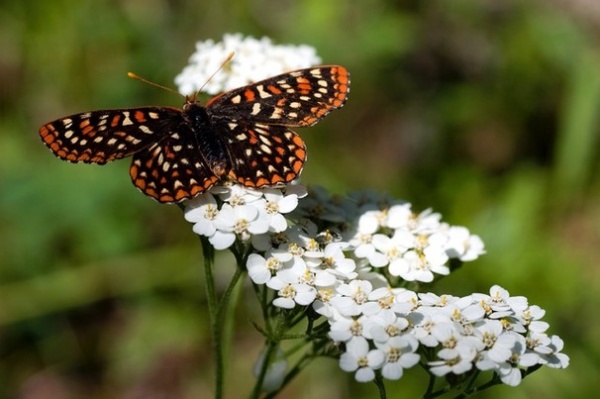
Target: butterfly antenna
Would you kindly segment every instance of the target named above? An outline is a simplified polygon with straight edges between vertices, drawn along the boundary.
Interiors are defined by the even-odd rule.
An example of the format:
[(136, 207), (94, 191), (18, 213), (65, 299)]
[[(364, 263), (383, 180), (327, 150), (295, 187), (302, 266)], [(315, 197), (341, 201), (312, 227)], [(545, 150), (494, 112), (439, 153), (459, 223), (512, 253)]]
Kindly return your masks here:
[(130, 78), (138, 80), (150, 85), (164, 90), (170, 92), (174, 93), (181, 96), (182, 94), (173, 89), (159, 84), (148, 80), (132, 72), (128, 72), (127, 74)]
[(217, 73), (225, 67), (225, 65), (231, 61), (235, 54), (234, 52), (230, 52), (227, 57), (221, 64), (210, 76), (205, 82), (196, 92), (192, 98), (195, 99), (209, 82), (210, 82)]

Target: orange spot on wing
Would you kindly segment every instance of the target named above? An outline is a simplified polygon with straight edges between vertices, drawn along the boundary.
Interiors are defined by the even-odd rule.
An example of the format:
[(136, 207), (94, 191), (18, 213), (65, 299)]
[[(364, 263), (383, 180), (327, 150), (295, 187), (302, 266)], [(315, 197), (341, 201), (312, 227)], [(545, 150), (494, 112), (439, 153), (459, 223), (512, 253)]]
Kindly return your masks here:
[(267, 88), (267, 90), (273, 94), (278, 95), (282, 93), (282, 90), (278, 88), (279, 87), (273, 85), (269, 85)]
[[(163, 194), (157, 199), (161, 202), (174, 202), (175, 200), (172, 195), (167, 194)], [(155, 198), (157, 198), (156, 196)]]
[(248, 89), (244, 91), (244, 96), (247, 101), (254, 101), (255, 99), (255, 93), (253, 90), (249, 89)]
[(297, 149), (295, 152), (296, 157), (300, 159), (300, 160), (304, 160), (306, 155), (306, 151), (303, 149)]
[(204, 188), (198, 185), (194, 185), (196, 186), (193, 186), (190, 192), (191, 195), (194, 196), (204, 191)]
[(41, 133), (43, 140), (45, 143), (50, 144), (54, 142), (55, 140), (55, 136), (51, 134), (47, 131)]
[(310, 94), (312, 90), (312, 86), (309, 84), (299, 84), (297, 87), (301, 94)]
[(298, 136), (296, 134), (293, 138), (293, 143), (297, 146), (303, 148), (305, 147), (303, 140)]
[(298, 160), (294, 162), (292, 166), (293, 171), (297, 174), (299, 174), (303, 167), (303, 161)]
[(83, 135), (94, 137), (96, 132), (95, 131), (93, 126), (89, 125), (86, 125), (82, 130)]
[(249, 143), (253, 145), (258, 143), (259, 141), (259, 140), (255, 132), (251, 130), (250, 130), (247, 132), (249, 136)]
[(137, 110), (134, 114), (134, 119), (139, 123), (147, 122), (146, 121), (145, 113), (139, 110)]
[(179, 189), (175, 195), (175, 200), (179, 201), (190, 196), (190, 193), (182, 189)]
[(283, 177), (279, 175), (273, 175), (271, 178), (271, 184), (275, 184), (283, 182), (285, 182), (285, 181)]
[(255, 185), (256, 187), (260, 187), (272, 184), (270, 182), (270, 181), (265, 178), (262, 178), (262, 177), (257, 180)]
[(115, 114), (112, 119), (110, 124), (112, 128), (119, 126), (120, 116), (120, 114)]

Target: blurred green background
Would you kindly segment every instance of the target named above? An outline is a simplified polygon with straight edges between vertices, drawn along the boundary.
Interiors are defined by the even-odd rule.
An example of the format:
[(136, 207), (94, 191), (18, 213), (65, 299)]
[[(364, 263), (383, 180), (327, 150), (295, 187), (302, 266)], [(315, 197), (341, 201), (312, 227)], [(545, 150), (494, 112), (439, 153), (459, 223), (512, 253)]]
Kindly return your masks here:
[[(572, 364), (564, 371), (543, 368), (526, 379), (519, 388), (497, 387), (477, 397), (548, 398), (583, 397), (600, 390), (600, 323), (598, 319), (600, 300), (600, 188), (597, 138), (600, 106), (600, 3), (581, 0), (496, 1), (266, 0), (202, 2), (186, 0), (38, 1), (4, 0), (0, 12), (0, 398), (211, 398), (210, 342), (201, 279), (202, 260), (199, 242), (177, 207), (160, 205), (140, 194), (129, 181), (127, 160), (105, 166), (75, 165), (56, 160), (38, 139), (40, 124), (75, 112), (142, 105), (181, 105), (181, 98), (125, 77), (128, 70), (170, 87), (200, 39), (220, 39), (226, 31), (273, 38), (277, 43), (313, 44), (326, 63), (340, 63), (352, 71), (352, 91), (347, 106), (314, 128), (301, 131), (311, 153), (302, 182), (322, 185), (337, 193), (369, 188), (412, 201), (415, 209), (435, 208), (448, 222), (466, 226), (485, 240), (488, 254), (432, 287), (435, 292), (464, 295), (498, 284), (546, 309), (551, 334), (561, 335)], [(331, 360), (321, 359), (284, 392), (286, 398), (376, 397), (375, 386), (357, 384)], [(252, 326), (253, 301), (240, 305), (227, 397), (244, 397), (252, 385), (251, 366), (263, 342)], [(417, 398), (424, 390), (424, 372), (414, 369), (389, 387), (389, 397)], [(222, 256), (219, 278), (226, 281), (231, 272), (231, 258)]]

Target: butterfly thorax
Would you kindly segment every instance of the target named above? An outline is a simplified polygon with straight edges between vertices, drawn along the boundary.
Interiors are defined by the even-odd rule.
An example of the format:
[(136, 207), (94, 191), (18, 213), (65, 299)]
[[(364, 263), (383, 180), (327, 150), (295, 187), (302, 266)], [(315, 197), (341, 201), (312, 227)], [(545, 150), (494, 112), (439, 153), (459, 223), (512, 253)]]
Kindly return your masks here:
[(199, 150), (199, 155), (204, 158), (210, 169), (216, 176), (221, 177), (227, 174), (231, 167), (226, 146), (223, 139), (212, 122), (207, 112), (206, 108), (194, 102), (187, 102), (183, 108), (183, 118), (192, 131)]

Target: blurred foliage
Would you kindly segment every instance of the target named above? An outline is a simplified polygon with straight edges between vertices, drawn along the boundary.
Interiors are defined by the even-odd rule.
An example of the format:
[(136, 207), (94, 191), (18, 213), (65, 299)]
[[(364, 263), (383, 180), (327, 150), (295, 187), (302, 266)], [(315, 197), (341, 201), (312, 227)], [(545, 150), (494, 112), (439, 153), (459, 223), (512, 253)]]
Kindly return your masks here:
[[(599, 390), (600, 351), (598, 310), (600, 303), (600, 182), (597, 172), (600, 95), (600, 4), (581, 0), (406, 2), (387, 0), (311, 0), (194, 2), (190, 0), (32, 1), (6, 0), (0, 6), (0, 301), (0, 398), (153, 398), (211, 398), (210, 348), (202, 290), (200, 245), (177, 207), (159, 205), (138, 193), (129, 182), (127, 160), (103, 167), (66, 164), (55, 159), (40, 142), (36, 129), (47, 120), (91, 109), (155, 104), (178, 105), (180, 98), (126, 78), (129, 70), (168, 86), (185, 64), (197, 40), (220, 39), (226, 31), (271, 37), (278, 43), (306, 43), (315, 46), (326, 63), (340, 63), (352, 71), (352, 92), (347, 106), (316, 127), (302, 132), (311, 154), (302, 180), (341, 193), (366, 187), (412, 201), (416, 209), (432, 207), (451, 223), (464, 225), (483, 237), (489, 254), (430, 288), (436, 292), (460, 295), (486, 291), (496, 283), (546, 309), (552, 332), (563, 337), (572, 365), (565, 371), (542, 369), (525, 380), (519, 388), (497, 387), (479, 397), (582, 397)], [(331, 360), (319, 360), (286, 390), (286, 398), (375, 397), (375, 387), (357, 384)], [(252, 328), (252, 298), (240, 305), (235, 345), (231, 353), (232, 398), (252, 387), (251, 367), (261, 345), (261, 336)], [(401, 381), (389, 384), (390, 397), (418, 397), (424, 388), (422, 371), (413, 369)], [(223, 267), (218, 277), (226, 281), (232, 267)], [(225, 254), (220, 264), (232, 264)]]

